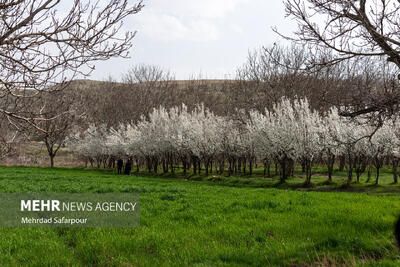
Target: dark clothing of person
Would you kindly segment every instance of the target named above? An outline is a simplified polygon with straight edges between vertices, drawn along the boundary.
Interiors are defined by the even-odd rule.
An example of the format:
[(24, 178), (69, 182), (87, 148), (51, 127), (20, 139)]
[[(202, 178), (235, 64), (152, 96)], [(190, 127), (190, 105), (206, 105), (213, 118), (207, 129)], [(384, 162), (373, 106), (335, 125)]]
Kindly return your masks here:
[(132, 161), (130, 160), (128, 160), (125, 166), (125, 169), (124, 174), (126, 175), (130, 175), (132, 167)]
[(122, 159), (118, 159), (117, 164), (117, 166), (118, 174), (122, 174), (123, 162), (123, 160)]

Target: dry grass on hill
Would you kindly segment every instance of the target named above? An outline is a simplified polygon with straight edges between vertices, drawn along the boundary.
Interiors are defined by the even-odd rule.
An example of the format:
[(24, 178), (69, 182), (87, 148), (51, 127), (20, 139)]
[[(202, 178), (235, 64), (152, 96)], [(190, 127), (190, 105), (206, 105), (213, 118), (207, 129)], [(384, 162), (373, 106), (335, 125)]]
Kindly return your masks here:
[[(0, 164), (4, 166), (35, 166), (46, 167), (50, 165), (50, 161), (46, 149), (45, 144), (42, 142), (29, 141), (18, 145), (13, 154), (10, 155), (0, 161)], [(61, 148), (56, 157), (55, 158), (55, 166), (63, 167), (67, 167), (80, 166), (85, 164), (71, 152), (69, 148)]]

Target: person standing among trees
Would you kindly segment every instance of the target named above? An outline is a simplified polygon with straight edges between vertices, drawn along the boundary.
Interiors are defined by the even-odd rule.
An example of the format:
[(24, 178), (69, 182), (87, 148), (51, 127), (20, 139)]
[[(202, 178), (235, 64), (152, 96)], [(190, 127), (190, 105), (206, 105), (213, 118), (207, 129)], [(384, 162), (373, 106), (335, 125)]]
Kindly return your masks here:
[(129, 159), (128, 160), (126, 163), (124, 173), (126, 175), (130, 175), (132, 167), (132, 161), (133, 160)]
[(120, 157), (117, 162), (117, 170), (118, 174), (122, 174), (123, 165), (123, 161)]

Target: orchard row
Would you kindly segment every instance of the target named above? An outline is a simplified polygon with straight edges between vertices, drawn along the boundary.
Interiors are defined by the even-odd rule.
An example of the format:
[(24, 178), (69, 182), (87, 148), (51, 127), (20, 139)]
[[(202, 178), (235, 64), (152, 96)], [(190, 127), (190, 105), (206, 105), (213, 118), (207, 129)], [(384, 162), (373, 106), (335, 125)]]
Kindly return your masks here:
[(200, 105), (190, 111), (185, 105), (168, 109), (161, 107), (144, 116), (135, 124), (122, 125), (117, 128), (108, 128), (104, 125), (89, 127), (84, 133), (71, 136), (69, 143), (77, 154), (87, 161), (99, 166), (123, 157), (138, 167), (145, 165), (149, 172), (174, 172), (176, 167), (180, 166), (185, 174), (190, 170), (199, 174), (203, 169), (206, 175), (213, 172), (222, 173), (227, 170), (230, 175), (234, 173), (252, 174), (255, 164), (264, 163), (264, 174), (270, 175), (270, 166), (274, 164), (279, 167), (280, 179), (284, 182), (293, 172), (295, 164), (301, 164), (305, 173), (305, 183), (311, 183), (312, 169), (316, 163), (327, 165), (328, 177), (332, 179), (333, 166), (340, 157), (345, 162), (348, 183), (352, 182), (354, 172), (358, 181), (361, 174), (370, 166), (376, 169), (376, 183), (378, 183), (379, 171), (385, 162), (392, 161), (395, 182), (397, 182), (397, 167), (400, 161), (400, 144), (399, 123), (394, 119), (384, 121), (379, 126), (371, 125), (366, 121), (350, 119), (340, 116), (338, 109), (332, 107), (326, 114), (312, 110), (307, 99), (290, 100), (284, 97), (270, 110), (245, 112), (239, 110), (232, 116), (219, 116)]

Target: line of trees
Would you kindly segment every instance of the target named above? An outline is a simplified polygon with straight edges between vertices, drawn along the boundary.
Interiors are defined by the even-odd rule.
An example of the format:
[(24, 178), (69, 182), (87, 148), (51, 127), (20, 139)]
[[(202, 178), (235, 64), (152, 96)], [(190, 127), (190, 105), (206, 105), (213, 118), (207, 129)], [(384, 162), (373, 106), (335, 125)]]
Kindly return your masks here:
[(69, 142), (74, 151), (88, 163), (112, 167), (116, 159), (123, 157), (133, 160), (138, 168), (145, 166), (149, 172), (174, 172), (177, 167), (182, 168), (185, 174), (190, 170), (197, 174), (204, 172), (207, 176), (211, 173), (246, 174), (252, 175), (254, 167), (260, 163), (264, 165), (264, 175), (271, 176), (271, 165), (278, 166), (281, 183), (294, 174), (295, 164), (300, 164), (306, 176), (305, 183), (311, 183), (312, 169), (316, 163), (328, 165), (328, 179), (332, 180), (333, 166), (338, 159), (343, 160), (347, 173), (347, 184), (353, 181), (353, 173), (356, 173), (356, 182), (364, 172), (368, 172), (370, 177), (372, 165), (376, 170), (375, 183), (379, 182), (379, 172), (385, 162), (392, 162), (394, 173), (394, 182), (397, 182), (397, 169), (400, 159), (400, 129), (398, 120), (387, 120), (377, 127), (369, 124), (361, 119), (355, 120), (340, 116), (337, 108), (333, 107), (325, 112), (314, 111), (306, 98), (297, 98), (293, 100), (284, 97), (270, 109), (266, 109), (262, 112), (255, 110), (248, 111), (238, 110), (234, 116), (218, 116), (203, 105), (190, 109), (184, 105), (167, 109), (161, 106), (140, 119), (137, 123), (124, 124), (114, 128), (109, 128), (105, 125), (96, 126), (92, 125), (83, 133), (71, 136)]
[[(162, 106), (168, 109), (185, 103), (190, 111), (200, 103), (204, 103), (204, 107), (218, 116), (240, 118), (236, 120), (247, 120), (246, 116), (253, 110), (261, 111), (272, 110), (274, 104), (278, 103), (283, 96), (293, 100), (296, 95), (301, 98), (307, 98), (312, 109), (325, 114), (333, 105), (339, 107), (342, 112), (350, 109), (358, 110), (380, 95), (384, 96), (396, 89), (398, 84), (395, 80), (394, 70), (383, 59), (353, 59), (330, 66), (325, 66), (313, 71), (303, 70), (309, 60), (316, 56), (311, 54), (305, 49), (298, 46), (284, 47), (276, 45), (250, 53), (247, 62), (238, 69), (238, 74), (235, 80), (201, 80), (176, 81), (169, 71), (156, 66), (146, 65), (136, 65), (123, 75), (123, 79), (118, 82), (111, 78), (104, 82), (90, 81), (78, 81), (70, 82), (67, 87), (60, 85), (61, 89), (42, 93), (41, 97), (34, 100), (25, 110), (39, 118), (34, 127), (28, 123), (17, 123), (19, 136), (41, 141), (45, 144), (49, 157), (50, 166), (54, 166), (54, 160), (60, 148), (64, 147), (66, 137), (72, 132), (83, 132), (92, 124), (98, 127), (103, 124), (108, 128), (118, 128), (120, 124), (137, 124), (141, 119), (141, 114), (149, 114), (153, 108)], [(3, 146), (8, 149), (15, 140), (14, 135), (2, 136), (8, 143)], [(2, 120), (2, 126), (12, 129), (11, 120)], [(12, 150), (2, 149), (0, 153), (5, 156)], [(318, 57), (329, 57), (328, 52), (319, 54)]]

